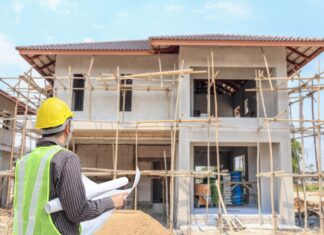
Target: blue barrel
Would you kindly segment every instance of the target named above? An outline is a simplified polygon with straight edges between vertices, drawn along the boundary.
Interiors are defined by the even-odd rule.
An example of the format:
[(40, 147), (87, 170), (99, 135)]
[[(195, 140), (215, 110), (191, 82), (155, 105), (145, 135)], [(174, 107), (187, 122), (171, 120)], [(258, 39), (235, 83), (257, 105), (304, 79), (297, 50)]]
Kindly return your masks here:
[[(239, 184), (241, 185), (237, 185), (232, 191), (232, 195), (231, 200), (233, 205), (243, 205), (244, 203), (244, 189), (243, 185)], [(242, 182), (242, 172), (240, 171), (234, 171), (230, 173), (231, 179), (231, 181), (236, 182)]]

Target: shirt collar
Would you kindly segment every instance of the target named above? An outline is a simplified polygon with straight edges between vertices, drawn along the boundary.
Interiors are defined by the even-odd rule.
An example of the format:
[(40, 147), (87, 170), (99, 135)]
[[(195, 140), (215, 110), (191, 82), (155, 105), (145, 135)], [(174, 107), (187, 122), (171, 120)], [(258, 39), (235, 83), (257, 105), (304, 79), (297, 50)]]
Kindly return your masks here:
[(36, 146), (39, 147), (45, 146), (56, 145), (61, 145), (59, 146), (64, 147), (56, 138), (52, 137), (43, 137), (39, 139), (38, 139), (36, 143)]

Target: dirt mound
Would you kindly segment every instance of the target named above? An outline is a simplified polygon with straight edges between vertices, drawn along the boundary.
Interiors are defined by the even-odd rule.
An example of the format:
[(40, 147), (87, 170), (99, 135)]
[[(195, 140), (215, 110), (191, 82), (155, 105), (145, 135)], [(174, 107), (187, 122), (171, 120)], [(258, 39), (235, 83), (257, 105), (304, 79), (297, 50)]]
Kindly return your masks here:
[(169, 231), (164, 227), (157, 221), (147, 214), (141, 211), (130, 211), (124, 210), (122, 211), (118, 211), (114, 212), (112, 216), (102, 228), (96, 235), (124, 235), (128, 234), (139, 235), (150, 235), (154, 234), (159, 235), (170, 235)]
[(11, 234), (12, 222), (12, 215), (11, 217), (12, 212), (10, 210), (0, 209), (0, 235)]

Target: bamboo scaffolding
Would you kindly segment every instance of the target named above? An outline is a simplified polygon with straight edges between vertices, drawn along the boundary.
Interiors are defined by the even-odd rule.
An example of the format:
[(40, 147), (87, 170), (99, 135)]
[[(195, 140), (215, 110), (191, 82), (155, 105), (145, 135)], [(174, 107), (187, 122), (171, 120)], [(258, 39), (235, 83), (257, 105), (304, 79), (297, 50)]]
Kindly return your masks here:
[[(304, 122), (300, 122), (299, 124), (301, 129), (301, 147), (302, 151), (301, 156), (302, 165), (302, 169), (301, 173), (304, 174), (305, 172), (305, 153), (304, 135), (304, 131), (303, 126), (304, 128)], [(304, 229), (307, 230), (308, 228), (308, 219), (307, 202), (308, 201), (304, 200)], [(300, 110), (299, 111), (300, 119), (303, 120), (304, 118), (304, 100), (300, 100), (299, 105)], [(306, 199), (306, 186), (304, 178), (301, 178), (303, 189), (303, 198)], [(300, 94), (301, 97), (301, 91), (299, 94)], [(300, 80), (299, 83), (300, 85)], [(297, 187), (298, 189), (298, 184)], [(299, 200), (298, 203), (299, 205)]]
[[(174, 223), (174, 188), (175, 180), (174, 176), (175, 166), (176, 146), (177, 123), (174, 123), (172, 127), (171, 134), (172, 139), (171, 146), (171, 164), (170, 168), (171, 172), (170, 185), (170, 222), (169, 229), (171, 233), (173, 233)], [(176, 101), (174, 115), (174, 119), (177, 120), (179, 115), (179, 94), (181, 89), (181, 85), (182, 77), (183, 73), (181, 73), (179, 73), (178, 78)], [(184, 62), (185, 61), (182, 61), (181, 66), (182, 72), (183, 72)]]
[[(190, 235), (192, 227), (191, 212), (192, 203), (190, 198), (192, 193), (192, 178), (207, 178), (208, 191), (207, 196), (207, 202), (209, 201), (210, 177), (217, 177), (216, 186), (218, 197), (218, 231), (223, 232), (222, 223), (224, 218), (232, 229), (221, 191), (221, 176), (227, 174), (220, 171), (219, 136), (219, 131), (228, 128), (246, 129), (256, 131), (257, 161), (257, 182), (248, 182), (255, 184), (257, 189), (259, 222), (262, 223), (261, 193), (261, 178), (270, 178), (270, 195), (273, 231), (277, 230), (277, 217), (274, 205), (274, 178), (293, 178), (300, 179), (303, 185), (305, 217), (304, 222), (304, 230), (308, 230), (307, 209), (307, 199), (305, 179), (310, 178), (317, 179), (319, 187), (319, 200), (321, 204), (323, 172), (321, 170), (321, 140), (323, 120), (321, 119), (320, 94), (324, 89), (322, 72), (318, 71), (314, 77), (300, 77), (298, 71), (291, 77), (272, 77), (264, 50), (261, 48), (267, 76), (260, 71), (256, 75), (255, 80), (258, 87), (244, 90), (257, 93), (257, 121), (255, 126), (247, 127), (225, 124), (218, 116), (218, 107), (216, 87), (217, 71), (215, 73), (213, 53), (208, 56), (208, 71), (195, 71), (191, 69), (183, 69), (184, 65), (183, 60), (179, 70), (167, 71), (162, 71), (162, 61), (158, 58), (159, 72), (146, 73), (127, 75), (120, 75), (118, 66), (116, 74), (103, 74), (99, 77), (91, 76), (91, 72), (95, 57), (91, 58), (89, 69), (85, 77), (86, 83), (85, 88), (73, 88), (73, 79), (81, 79), (73, 76), (69, 65), (68, 76), (50, 76), (37, 78), (31, 75), (31, 71), (19, 77), (16, 85), (9, 84), (4, 80), (17, 79), (8, 77), (0, 79), (0, 81), (8, 86), (10, 91), (17, 96), (14, 117), (6, 118), (1, 117), (0, 120), (13, 120), (13, 125), (8, 128), (15, 133), (22, 133), (22, 143), (18, 156), (23, 156), (27, 138), (37, 138), (36, 133), (33, 137), (33, 131), (26, 128), (26, 121), (33, 119), (27, 115), (28, 105), (38, 106), (42, 100), (49, 95), (49, 91), (56, 95), (59, 90), (68, 90), (68, 103), (72, 106), (72, 90), (80, 90), (89, 91), (88, 103), (89, 113), (87, 122), (97, 124), (111, 124), (111, 130), (115, 131), (115, 136), (91, 137), (85, 137), (75, 136), (72, 140), (72, 151), (76, 150), (75, 144), (83, 140), (101, 140), (114, 143), (113, 148), (113, 169), (83, 168), (84, 174), (91, 177), (105, 177), (127, 175), (131, 176), (135, 175), (135, 170), (118, 170), (118, 147), (122, 141), (135, 142), (135, 166), (138, 166), (138, 145), (139, 141), (160, 140), (168, 142), (171, 146), (171, 163), (170, 170), (168, 170), (166, 154), (163, 152), (164, 170), (142, 170), (141, 174), (148, 177), (161, 177), (165, 183), (164, 201), (166, 210), (167, 223), (172, 233), (174, 227), (175, 197), (175, 178), (187, 179), (188, 187), (187, 214), (188, 212), (187, 231)], [(158, 91), (168, 92), (172, 91), (169, 119), (165, 120), (152, 120), (128, 122), (124, 122), (125, 100), (125, 94), (128, 90), (153, 92)], [(206, 132), (208, 137), (207, 146), (207, 171), (200, 172), (193, 170), (176, 170), (175, 165), (178, 137), (178, 131), (183, 128), (198, 128)], [(201, 74), (208, 73), (208, 85), (207, 104), (208, 118), (190, 119), (180, 118), (179, 111), (183, 75)], [(301, 169), (300, 173), (293, 173), (281, 171), (275, 171), (273, 167), (274, 162), (271, 130), (289, 130), (294, 139), (300, 139), (302, 147)], [(110, 91), (116, 91), (117, 98), (116, 103), (116, 120), (112, 122), (92, 120), (92, 92), (105, 90)], [(281, 111), (273, 117), (268, 117), (264, 97), (264, 91), (287, 93), (290, 97), (290, 106), (298, 103), (300, 108), (298, 119), (292, 116), (288, 118), (282, 117), (287, 111)], [(308, 137), (314, 137), (315, 143), (317, 169), (316, 173), (305, 173), (304, 139)], [(305, 119), (304, 114), (304, 99), (309, 98), (313, 99), (317, 91), (317, 118)], [(261, 161), (260, 152), (260, 145), (265, 143), (269, 144), (270, 172), (262, 172), (260, 168)], [(165, 131), (170, 131), (170, 137), (141, 137), (138, 132), (149, 128), (153, 130), (163, 125)], [(41, 87), (34, 81), (45, 78), (57, 82), (55, 88)], [(210, 147), (215, 145), (217, 166), (216, 172), (211, 170), (210, 161)], [(140, 80), (148, 83), (144, 85), (133, 84), (131, 85), (119, 83), (124, 79)], [(25, 101), (24, 115), (17, 116), (20, 101)], [(14, 178), (13, 170), (0, 172), (1, 177)], [(14, 146), (15, 140), (14, 136), (12, 140), (10, 169), (13, 169)], [(215, 115), (211, 114), (211, 88), (213, 87)], [(138, 192), (136, 187), (134, 198), (134, 209), (138, 210)], [(208, 202), (205, 211), (205, 221), (207, 225), (210, 212)], [(323, 232), (323, 208), (319, 210), (320, 218), (320, 228)], [(125, 137), (120, 133), (124, 131), (129, 131), (136, 134), (131, 137)], [(123, 96), (122, 111), (122, 121), (120, 121), (120, 100), (121, 92)], [(215, 133), (215, 141), (211, 144), (210, 135), (211, 127)], [(292, 81), (300, 83), (296, 86), (288, 87), (284, 86)], [(259, 101), (263, 110), (264, 116), (260, 118)], [(269, 82), (270, 88), (261, 87), (265, 82)], [(69, 87), (65, 86), (62, 80), (69, 80)], [(275, 123), (291, 123), (291, 126), (279, 125)], [(267, 140), (260, 138), (261, 134), (266, 134)], [(30, 97), (35, 93), (39, 93), (39, 97)], [(21, 82), (25, 82), (27, 87), (21, 86)], [(236, 185), (246, 183), (230, 182)], [(279, 85), (272, 81), (282, 81)], [(170, 177), (170, 186), (167, 182)], [(22, 127), (16, 125), (23, 123)], [(97, 79), (97, 83), (91, 82)], [(173, 75), (173, 79), (168, 78)], [(312, 109), (316, 107), (312, 104)]]
[[(137, 171), (133, 170), (119, 170), (109, 169), (103, 168), (105, 169), (97, 168), (82, 168), (82, 172), (89, 175), (94, 176), (112, 176), (116, 173), (118, 175), (135, 175)], [(315, 173), (310, 173), (300, 174), (294, 173), (276, 172), (274, 171), (273, 173), (269, 172), (263, 172), (255, 176), (262, 178), (268, 178), (272, 175), (279, 178), (281, 177), (290, 178), (324, 178), (324, 173), (319, 174)], [(206, 171), (182, 170), (174, 170), (174, 177), (187, 177), (189, 176), (193, 178), (204, 178), (213, 176), (217, 176), (217, 172), (211, 171)], [(142, 170), (140, 175), (151, 176), (159, 176), (163, 177), (165, 176), (169, 177), (173, 174), (169, 171), (161, 170)], [(14, 170), (10, 170), (0, 171), (0, 176), (14, 176)], [(220, 173), (221, 177), (229, 174), (227, 173)], [(229, 182), (237, 184), (239, 182)], [(256, 183), (255, 181), (251, 183)]]
[[(168, 227), (169, 225), (169, 213), (170, 215), (169, 208), (169, 188), (168, 179), (167, 175), (164, 176), (165, 182), (165, 194), (166, 202), (165, 200), (166, 208), (166, 215), (167, 219), (166, 223)], [(166, 153), (164, 150), (163, 154), (164, 158), (164, 169), (166, 173), (168, 170), (166, 157)]]
[[(208, 69), (207, 88), (207, 109), (208, 119), (210, 119), (211, 115), (211, 96), (210, 92), (211, 86), (211, 76), (209, 58), (207, 58)], [(210, 122), (208, 122), (207, 125), (207, 139), (208, 137), (207, 144), (207, 170), (210, 171)], [(208, 224), (209, 213), (210, 189), (210, 179), (208, 176), (207, 181), (207, 199), (205, 215), (206, 215), (205, 219), (205, 223)]]
[[(258, 126), (256, 130), (257, 138), (257, 175), (260, 174), (260, 136), (259, 138), (261, 128), (260, 125), (260, 117), (259, 98), (259, 94), (257, 94), (256, 96), (257, 108), (257, 120)], [(263, 224), (262, 210), (261, 205), (261, 188), (260, 190), (261, 181), (260, 177), (257, 177), (257, 201), (258, 205), (259, 223), (260, 225)], [(255, 76), (257, 79), (257, 71), (255, 71)]]

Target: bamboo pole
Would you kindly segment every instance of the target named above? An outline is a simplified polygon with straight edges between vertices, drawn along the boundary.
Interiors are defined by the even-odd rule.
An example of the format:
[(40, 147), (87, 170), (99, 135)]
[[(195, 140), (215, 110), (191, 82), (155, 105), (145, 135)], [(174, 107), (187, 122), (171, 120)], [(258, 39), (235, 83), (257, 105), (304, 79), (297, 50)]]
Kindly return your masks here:
[[(304, 208), (304, 229), (307, 230), (308, 226), (308, 218), (307, 201), (306, 190), (306, 186), (304, 178), (301, 178), (303, 189)], [(304, 142), (304, 129), (303, 131), (304, 123), (302, 122), (300, 122), (301, 134), (301, 143), (302, 151), (301, 155), (302, 159), (302, 169), (301, 173), (304, 174), (305, 172), (305, 155), (304, 151), (305, 147)], [(302, 121), (304, 118), (304, 101), (302, 98), (299, 103), (299, 116)], [(301, 95), (301, 91), (299, 94)], [(298, 184), (297, 187), (298, 189)], [(298, 202), (299, 204), (299, 201)]]
[[(135, 139), (135, 164), (137, 170), (138, 167), (138, 130), (136, 126)], [(138, 208), (138, 188), (136, 185), (135, 190), (135, 205), (134, 207), (136, 211)]]
[[(260, 174), (260, 135), (259, 137), (261, 128), (260, 125), (260, 111), (259, 102), (260, 102), (259, 98), (259, 94), (257, 92), (256, 96), (256, 100), (257, 116), (257, 123), (258, 127), (256, 131), (257, 137), (257, 174)], [(261, 205), (261, 181), (260, 177), (257, 177), (257, 201), (258, 205), (259, 223), (260, 225), (263, 224), (262, 210)], [(257, 71), (255, 71), (255, 76), (257, 79)], [(257, 86), (257, 83), (256, 84)]]
[[(165, 194), (166, 202), (166, 215), (167, 219), (166, 223), (168, 227), (169, 225), (169, 214), (170, 216), (169, 209), (169, 189), (168, 178), (166, 174), (165, 175), (165, 192), (166, 196)], [(166, 152), (165, 149), (163, 153), (164, 159), (164, 167), (166, 173), (168, 170), (166, 156)]]
[[(211, 104), (210, 95), (211, 81), (210, 83), (211, 77), (210, 71), (209, 54), (207, 59), (208, 67), (208, 71), (207, 90), (207, 109), (208, 119), (210, 119), (211, 115)], [(206, 225), (208, 225), (209, 211), (209, 207), (210, 195), (209, 197), (210, 191), (210, 179), (208, 176), (207, 181), (207, 199), (205, 215), (205, 221)], [(207, 144), (207, 170), (210, 171), (210, 122), (208, 122), (207, 125), (207, 139), (208, 137)]]
[[(181, 75), (196, 73), (206, 73), (206, 71), (195, 71), (192, 69), (180, 69), (180, 70), (173, 71), (175, 70), (159, 72), (146, 73), (138, 74), (127, 75), (128, 78), (148, 78), (164, 76)], [(104, 73), (103, 75), (105, 75)]]
[(70, 64), (68, 67), (68, 71), (69, 79), (68, 77), (69, 85), (69, 93), (68, 98), (69, 96), (68, 100), (69, 98), (69, 107), (73, 108), (72, 107), (72, 101), (73, 89), (73, 85), (72, 70)]
[(267, 60), (263, 47), (261, 47), (261, 50), (263, 57), (266, 69), (267, 75), (267, 79), (268, 79), (271, 90), (273, 90), (273, 87), (272, 82), (270, 78), (271, 76), (267, 61)]
[[(119, 132), (119, 115), (120, 97), (120, 76), (119, 67), (117, 67), (116, 76), (116, 80), (118, 88), (117, 91), (116, 109), (116, 121), (117, 125), (116, 130), (115, 149), (114, 160), (114, 170), (117, 170), (118, 162), (118, 150)], [(114, 175), (114, 179), (116, 179), (117, 175)]]
[[(271, 203), (272, 223), (274, 231), (275, 234), (277, 230), (277, 223), (275, 210), (274, 205), (274, 186), (273, 167), (273, 160), (272, 145), (272, 141), (269, 123), (267, 119), (266, 119), (265, 123), (268, 137), (269, 145), (270, 165), (270, 170), (271, 174), (270, 179), (270, 191)], [(265, 105), (264, 97), (263, 94), (262, 83), (259, 79), (260, 94), (263, 111), (265, 117), (267, 118), (267, 111)], [(259, 78), (261, 76), (261, 72), (259, 70), (258, 75)]]
[[(17, 123), (16, 116), (17, 118), (19, 99), (19, 93), (17, 93), (17, 98), (15, 104), (14, 115), (14, 119), (12, 133), (11, 146), (11, 150), (9, 162), (9, 169), (10, 171), (13, 167), (13, 160), (15, 148), (16, 134), (16, 127)], [(8, 208), (10, 203), (10, 177), (8, 177), (7, 183), (6, 208)], [(22, 80), (18, 80), (18, 85), (20, 85), (20, 81)]]
[(94, 87), (90, 82), (90, 76), (94, 61), (95, 56), (92, 56), (90, 63), (89, 69), (87, 75), (87, 80), (86, 78), (87, 84), (86, 88), (89, 89), (89, 93), (88, 108), (89, 109), (88, 118), (90, 121), (92, 118), (92, 96), (94, 95), (92, 95), (94, 88)]
[[(322, 202), (322, 197), (324, 197), (323, 192), (322, 176), (318, 178), (319, 192), (319, 202), (320, 214), (319, 212), (320, 218), (320, 230), (324, 235), (324, 210)], [(317, 168), (318, 174), (322, 173), (322, 169), (321, 152), (321, 127), (319, 124), (317, 134), (318, 132), (317, 139), (317, 158), (318, 166)], [(319, 123), (321, 119), (321, 93), (319, 88), (320, 84), (320, 80), (318, 77), (317, 81), (318, 91), (317, 95), (317, 99), (318, 107), (317, 106), (318, 123)], [(318, 62), (318, 75), (320, 72), (320, 62)]]
[[(177, 127), (176, 129), (177, 123), (173, 123), (173, 130), (171, 131), (172, 135), (171, 154), (171, 170), (170, 189), (170, 232), (173, 233), (174, 223), (174, 180), (175, 163), (176, 149), (176, 145)], [(179, 100), (181, 85), (182, 77), (183, 73), (180, 73), (178, 79), (178, 84), (176, 98), (175, 110), (174, 115), (176, 121), (178, 119), (179, 111)], [(184, 61), (182, 61), (181, 67), (183, 70), (184, 62)]]
[[(97, 168), (82, 168), (82, 173), (83, 171), (86, 175), (95, 176), (110, 176), (115, 174), (120, 175), (134, 175), (136, 174), (135, 170), (119, 170), (109, 169), (103, 168), (105, 169)], [(185, 177), (200, 178), (204, 178), (213, 176), (217, 176), (217, 172), (199, 171), (199, 172), (191, 170), (187, 171), (183, 170), (174, 171), (174, 177)], [(279, 178), (281, 177), (288, 178), (315, 178), (324, 177), (324, 173), (318, 174), (311, 173), (299, 174), (295, 174), (282, 172), (278, 173), (274, 172), (272, 175)], [(165, 177), (163, 176), (171, 177), (172, 173), (168, 171), (162, 170), (142, 170), (140, 175), (151, 176), (156, 176)], [(7, 176), (14, 177), (14, 170), (10, 170), (0, 171), (0, 176)], [(271, 172), (263, 172), (255, 176), (263, 178), (267, 178), (271, 177)], [(241, 183), (235, 182), (229, 182), (233, 184), (257, 183), (256, 182), (245, 181)], [(227, 173), (221, 173), (221, 176), (229, 174)]]
[[(28, 81), (27, 85), (28, 84), (27, 96), (24, 113), (23, 124), (23, 128), (21, 140), (20, 152), (20, 156), (21, 158), (24, 154), (24, 150), (26, 143), (26, 130), (27, 116), (29, 109), (29, 105), (28, 107), (30, 92), (29, 94), (30, 88), (30, 84)], [(29, 81), (31, 80), (31, 76), (29, 74)]]
[(223, 209), (225, 215), (225, 219), (230, 228), (230, 232), (232, 232), (232, 226), (228, 218), (226, 206), (223, 200), (221, 192), (221, 176), (222, 174), (220, 170), (220, 162), (219, 147), (219, 143), (218, 122), (218, 108), (216, 88), (216, 83), (217, 85), (216, 79), (218, 75), (218, 70), (216, 73), (214, 70), (214, 59), (213, 52), (211, 52), (211, 71), (210, 71), (214, 85), (213, 84), (214, 99), (215, 119), (214, 127), (215, 131), (215, 140), (216, 152), (217, 172), (217, 182), (216, 186), (218, 194), (218, 226), (220, 234), (224, 233), (223, 232), (223, 228), (222, 224), (223, 222), (221, 209)]

